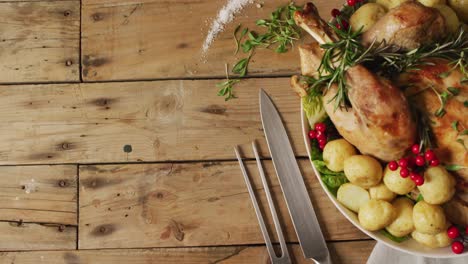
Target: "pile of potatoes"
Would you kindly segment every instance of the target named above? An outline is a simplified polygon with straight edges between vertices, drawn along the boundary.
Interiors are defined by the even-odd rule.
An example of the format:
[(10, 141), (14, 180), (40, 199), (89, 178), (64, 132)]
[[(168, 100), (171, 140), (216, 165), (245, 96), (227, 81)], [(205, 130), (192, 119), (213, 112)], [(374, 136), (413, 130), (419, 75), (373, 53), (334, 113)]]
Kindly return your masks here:
[[(362, 6), (350, 17), (350, 24), (353, 29), (358, 30), (362, 28), (363, 33), (364, 32), (371, 28), (381, 17), (385, 15), (388, 10), (398, 6), (402, 3), (411, 0), (376, 0)], [(445, 19), (448, 32), (455, 32), (462, 23), (466, 29), (468, 22), (468, 0), (417, 0), (421, 3), (429, 7), (437, 8)]]
[[(447, 236), (446, 231), (450, 224), (447, 221), (441, 205), (451, 199), (455, 191), (455, 181), (443, 166), (429, 167), (424, 173), (425, 183), (418, 187), (409, 177), (405, 178), (400, 177), (399, 170), (392, 171), (387, 167), (383, 169), (381, 163), (373, 157), (366, 155), (360, 155), (350, 143), (343, 139), (339, 139), (328, 142), (323, 151), (323, 160), (329, 169), (336, 172), (343, 171), (349, 182), (340, 186), (337, 192), (337, 200), (348, 209), (358, 214), (359, 221), (363, 228), (370, 231), (377, 231), (385, 228), (389, 233), (397, 237), (402, 237), (411, 234), (415, 240), (429, 247), (445, 247), (451, 243), (451, 239)], [(403, 195), (416, 191), (423, 195), (424, 200), (416, 203)]]

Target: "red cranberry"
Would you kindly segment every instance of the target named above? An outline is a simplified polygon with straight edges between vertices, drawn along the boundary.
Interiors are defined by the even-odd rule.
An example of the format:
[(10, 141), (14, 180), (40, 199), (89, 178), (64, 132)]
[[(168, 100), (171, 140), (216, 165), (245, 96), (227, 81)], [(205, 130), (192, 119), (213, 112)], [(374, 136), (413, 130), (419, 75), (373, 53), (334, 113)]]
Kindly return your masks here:
[(430, 162), (430, 166), (436, 167), (437, 166), (441, 163), (440, 162), (438, 159), (432, 159)]
[(400, 176), (404, 178), (408, 177), (409, 173), (409, 170), (407, 168), (403, 167), (400, 169)]
[(463, 243), (462, 243), (459, 241), (454, 241), (452, 244), (452, 251), (456, 254), (460, 254), (464, 251), (464, 247)]
[(449, 238), (453, 239), (457, 238), (460, 234), (458, 228), (454, 226), (452, 226), (447, 229), (447, 234)]
[(419, 144), (414, 144), (411, 148), (412, 153), (417, 154), (421, 153), (420, 152), (420, 148)]
[(392, 161), (388, 163), (388, 166), (391, 171), (396, 171), (398, 168), (398, 163), (396, 161)]
[(425, 165), (425, 160), (423, 156), (420, 155), (416, 157), (415, 159), (415, 163), (417, 166), (421, 166), (420, 167)]

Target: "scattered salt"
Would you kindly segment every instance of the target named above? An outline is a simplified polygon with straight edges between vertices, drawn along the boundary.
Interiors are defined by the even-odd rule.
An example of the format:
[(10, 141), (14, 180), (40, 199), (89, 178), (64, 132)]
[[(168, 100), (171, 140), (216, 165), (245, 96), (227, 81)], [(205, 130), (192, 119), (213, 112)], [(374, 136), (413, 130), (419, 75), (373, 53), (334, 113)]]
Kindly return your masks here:
[(239, 12), (248, 4), (253, 3), (253, 0), (228, 0), (227, 4), (219, 11), (217, 17), (212, 23), (209, 31), (203, 45), (202, 50), (202, 54), (206, 53), (218, 34), (224, 30), (225, 25), (233, 20), (235, 15)]

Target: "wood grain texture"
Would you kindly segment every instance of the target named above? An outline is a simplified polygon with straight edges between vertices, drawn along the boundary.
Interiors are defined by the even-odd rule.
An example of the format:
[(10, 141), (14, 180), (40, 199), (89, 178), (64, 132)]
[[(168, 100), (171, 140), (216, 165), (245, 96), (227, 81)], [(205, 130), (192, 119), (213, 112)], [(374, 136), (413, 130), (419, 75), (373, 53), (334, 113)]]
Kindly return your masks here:
[(258, 100), (258, 88), (263, 87), (271, 95), (283, 117), (297, 155), (307, 156), (302, 137), (300, 118), (300, 100), (289, 87), (288, 78), (250, 79), (241, 82), (236, 88), (238, 99), (227, 102), (216, 94), (215, 80), (77, 84), (0, 86), (0, 120), (4, 125), (0, 127), (0, 164), (28, 164), (128, 162), (149, 161), (231, 159), (235, 158), (233, 150), (234, 145), (249, 143), (255, 139), (260, 139), (260, 149), (266, 150), (259, 113)]
[(42, 1), (40, 2), (0, 2), (0, 73), (0, 82), (4, 83), (21, 82), (44, 82), (79, 81), (79, 69), (80, 1)]
[[(201, 48), (212, 21), (216, 17), (218, 10), (226, 4), (226, 0), (175, 1), (140, 0), (132, 1), (103, 0), (84, 0), (82, 20), (82, 59), (83, 63), (82, 76), (85, 81), (169, 78), (182, 78), (225, 76), (225, 63), (233, 64), (246, 55), (241, 53), (234, 55), (235, 44), (233, 37), (234, 28), (240, 23), (248, 28), (263, 31), (254, 25), (257, 19), (266, 18), (279, 6), (289, 4), (287, 0), (263, 1), (263, 8), (257, 8), (255, 4), (248, 5), (235, 20), (227, 25), (224, 32), (219, 35), (206, 55), (202, 57)], [(296, 49), (284, 54), (277, 54), (272, 50), (258, 49), (249, 66), (249, 75), (288, 75), (299, 71), (299, 57)], [(328, 17), (331, 9), (340, 6), (343, 0), (315, 1), (324, 16)], [(306, 1), (300, 1), (296, 3), (301, 5)]]
[[(10, 252), (0, 253), (0, 264), (34, 264), (38, 263), (59, 264), (79, 264), (83, 263), (92, 264), (99, 264), (130, 263), (139, 264), (154, 263), (177, 264), (219, 263), (228, 264), (249, 264), (270, 263), (268, 259), (268, 254), (265, 247), (261, 246), (233, 246), (231, 247), (182, 248), (156, 249), (134, 249), (100, 250), (58, 251), (20, 252)], [(360, 264), (365, 263), (375, 243), (374, 241), (354, 241), (352, 242), (338, 242), (328, 243), (333, 262), (337, 264)], [(297, 244), (289, 245), (289, 249), (293, 263), (301, 264), (312, 263), (311, 261), (304, 259), (300, 248)]]
[(77, 227), (75, 226), (67, 226), (50, 224), (48, 225), (43, 224), (27, 223), (0, 222), (0, 232), (1, 236), (0, 243), (0, 250), (48, 250), (71, 249), (76, 249)]
[(50, 223), (68, 225), (77, 225), (77, 166), (28, 166), (0, 167), (0, 221), (8, 221)]
[[(220, 163), (182, 163), (86, 166), (80, 167), (80, 238), (79, 249), (104, 248), (157, 247), (227, 245), (254, 244), (263, 243), (263, 239), (237, 162), (224, 162)], [(364, 234), (359, 231), (341, 215), (325, 194), (312, 171), (309, 161), (304, 159), (299, 162), (326, 239), (331, 240), (344, 240), (366, 238)], [(296, 242), (297, 240), (276, 178), (271, 161), (265, 161), (265, 165), (279, 210), (279, 214), (285, 229), (287, 241)], [(263, 205), (267, 205), (255, 164), (249, 161), (248, 166)], [(268, 214), (268, 225), (274, 227)]]

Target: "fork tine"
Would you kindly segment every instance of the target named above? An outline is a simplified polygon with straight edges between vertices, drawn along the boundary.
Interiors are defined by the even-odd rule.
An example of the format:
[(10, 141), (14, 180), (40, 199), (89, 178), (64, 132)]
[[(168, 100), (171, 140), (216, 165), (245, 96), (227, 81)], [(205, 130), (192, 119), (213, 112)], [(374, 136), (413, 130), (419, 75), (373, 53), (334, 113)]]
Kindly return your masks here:
[(251, 198), (252, 202), (261, 230), (262, 234), (264, 238), (269, 255), (272, 262), (273, 264), (277, 258), (268, 232), (261, 212), (254, 192), (249, 178), (247, 173), (243, 162), (241, 158), (238, 150), (238, 146), (237, 146), (233, 149), (235, 149), (236, 156), (239, 162), (240, 167), (246, 183), (249, 194)]
[(271, 213), (280, 244), (282, 252), (282, 254), (281, 258), (285, 257), (283, 258), (289, 259), (289, 254), (285, 240), (279, 220), (273, 200), (271, 194), (266, 178), (264, 171), (258, 152), (255, 142), (252, 142), (252, 145), (258, 168), (264, 188)]

